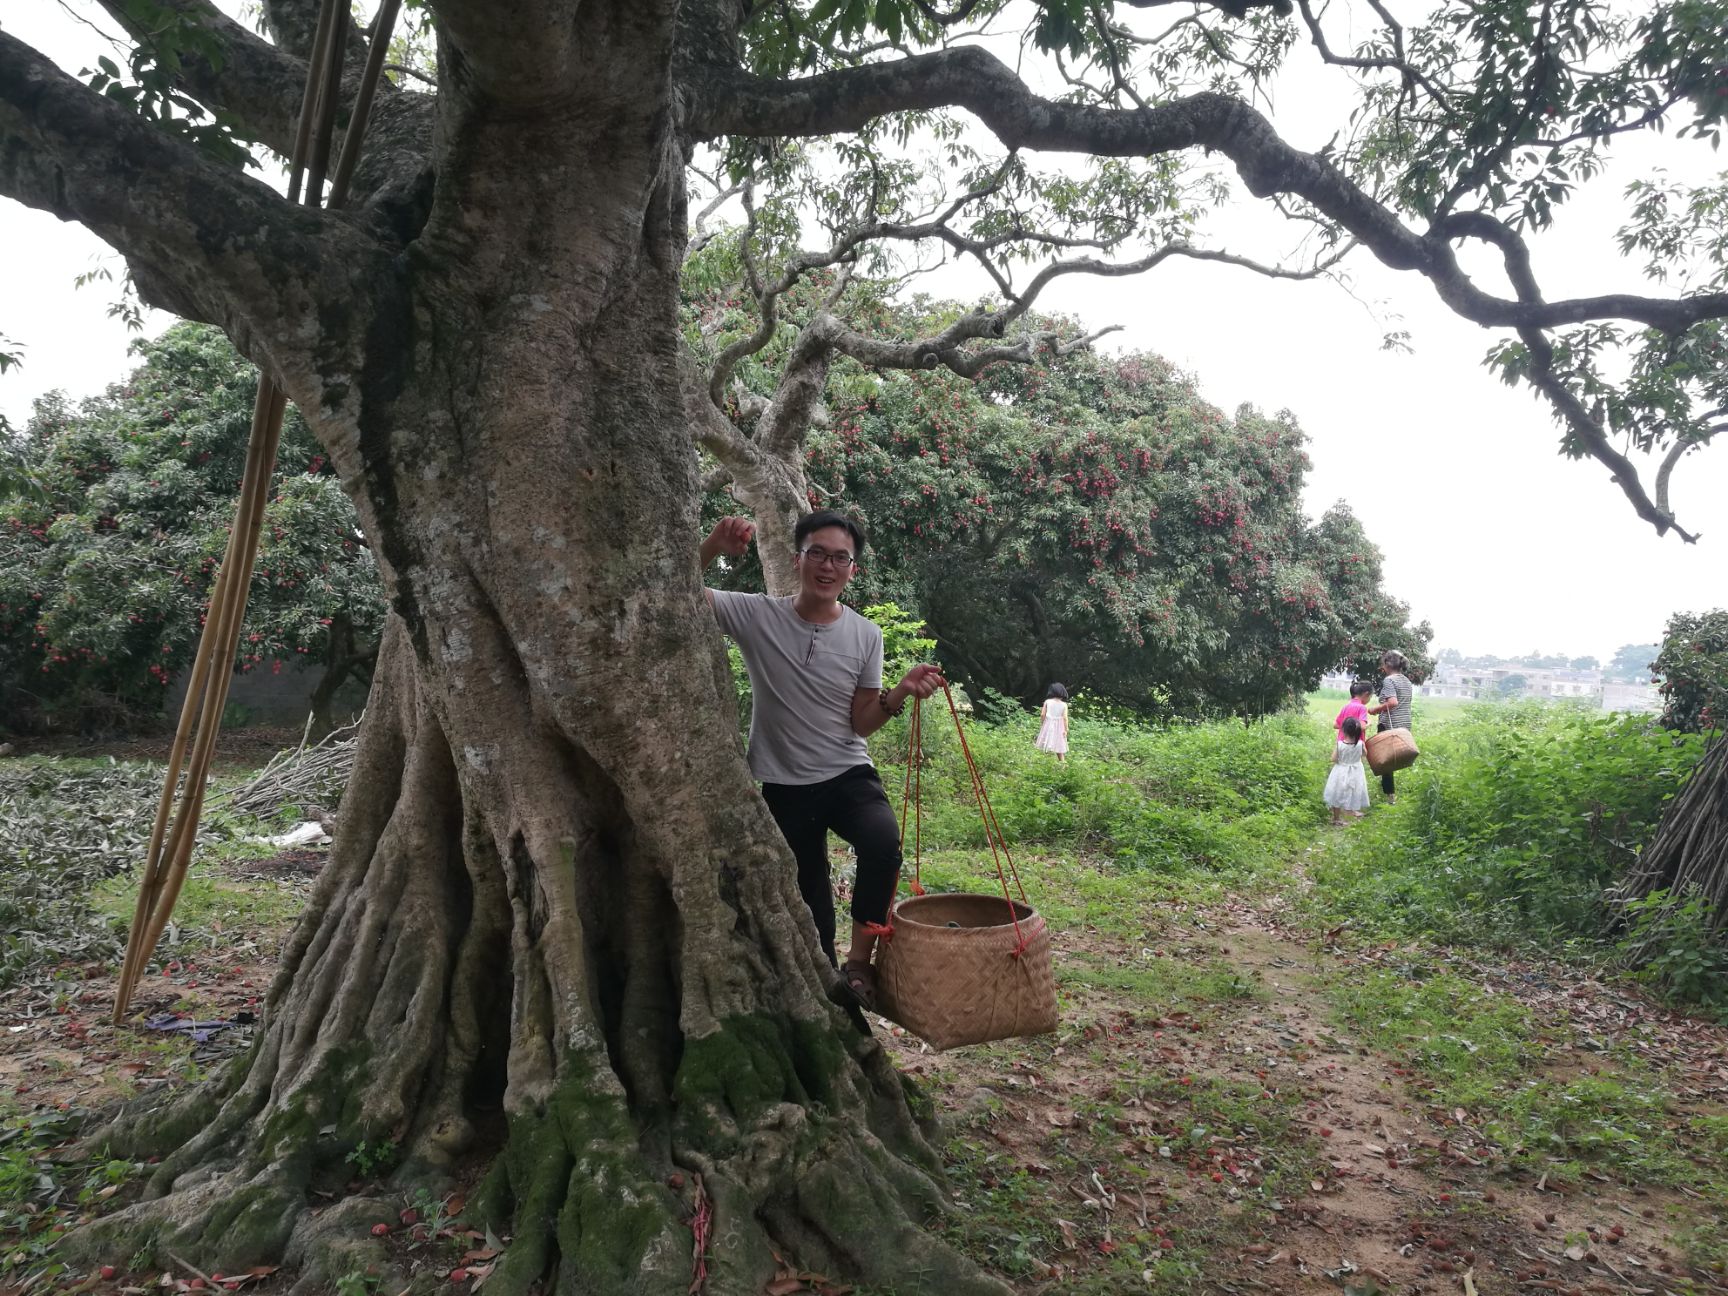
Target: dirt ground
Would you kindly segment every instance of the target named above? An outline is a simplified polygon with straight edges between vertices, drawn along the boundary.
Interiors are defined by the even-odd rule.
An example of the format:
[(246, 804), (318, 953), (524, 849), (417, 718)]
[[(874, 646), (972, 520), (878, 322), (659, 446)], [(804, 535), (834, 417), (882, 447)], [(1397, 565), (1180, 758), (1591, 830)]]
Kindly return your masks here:
[[(158, 1086), (182, 1083), (250, 1045), (256, 1014), (275, 969), (275, 952), (285, 931), (223, 931), (219, 928), (169, 946), (139, 983), (123, 1025), (112, 1022), (118, 968), (107, 962), (63, 966), (0, 991), (0, 1098), (10, 1098), (12, 1108), (94, 1109)], [(323, 851), (284, 851), (273, 859), (236, 861), (222, 866), (236, 883), (264, 881), (298, 890), (306, 889), (323, 863)]]
[[(1675, 1230), (1698, 1210), (1682, 1191), (1650, 1189), (1600, 1176), (1564, 1186), (1504, 1168), (1467, 1111), (1432, 1107), (1399, 1057), (1364, 1046), (1334, 1024), (1325, 980), (1384, 962), (1391, 951), (1313, 944), (1287, 930), (1277, 913), (1239, 906), (1182, 914), (1136, 943), (1086, 930), (1062, 932), (1056, 948), (1065, 1019), (1057, 1036), (939, 1054), (877, 1019), (901, 1067), (924, 1080), (947, 1122), (957, 1233), (1022, 1292), (1165, 1291), (1315, 1293), (1677, 1293), (1728, 1289), (1719, 1274), (1687, 1268)], [(147, 976), (126, 1025), (109, 1024), (114, 969), (100, 965), (64, 969), (0, 993), (0, 1095), (14, 1111), (89, 1110), (131, 1093), (185, 1082), (249, 1044), (253, 1017), (272, 973), (271, 943), (255, 933), (215, 933)], [(1718, 1113), (1728, 1092), (1728, 1030), (1672, 1014), (1559, 967), (1459, 961), (1459, 971), (1538, 1010), (1557, 1042), (1541, 1064), (1557, 1075), (1589, 1067), (1605, 1048), (1624, 1047), (1662, 1061), (1687, 1102)], [(293, 851), (273, 860), (232, 864), (233, 877), (308, 886), (319, 856)], [(1141, 980), (1155, 972), (1179, 990), (1201, 968), (1227, 991), (1186, 990), (1150, 1007)], [(86, 1290), (140, 1291), (124, 1275)], [(218, 1024), (194, 1040), (185, 1022)], [(1006, 1212), (995, 1235), (987, 1229), (991, 1211)]]
[[(1018, 1288), (1041, 1293), (1117, 1274), (1124, 1235), (1179, 1236), (1212, 1249), (1191, 1291), (1302, 1293), (1650, 1293), (1727, 1289), (1720, 1274), (1689, 1269), (1681, 1260), (1675, 1222), (1697, 1216), (1685, 1195), (1594, 1177), (1577, 1188), (1500, 1170), (1468, 1112), (1427, 1106), (1398, 1058), (1360, 1046), (1333, 1024), (1320, 979), (1374, 962), (1386, 952), (1349, 953), (1296, 940), (1272, 914), (1236, 908), (1188, 916), (1193, 934), (1155, 952), (1164, 958), (1230, 966), (1258, 992), (1203, 1013), (1146, 1014), (1144, 1005), (1089, 988), (1073, 994), (1056, 1043), (1009, 1061), (987, 1049), (934, 1054), (902, 1034), (892, 1044), (904, 1068), (936, 1080), (942, 1106), (956, 1120), (986, 1110), (976, 1127), (1069, 1206), (1064, 1249), (1044, 1257)], [(1728, 1030), (1672, 1015), (1558, 968), (1475, 967), (1483, 983), (1533, 1000), (1559, 1035), (1659, 1052), (1687, 1075), (1689, 1095), (1713, 1112), (1728, 1089)], [(1312, 1148), (1312, 1177), (1274, 1208), (1223, 1218), (1255, 1175), (1256, 1147), (1237, 1139), (1195, 1156), (1169, 1155), (1184, 1122), (1184, 1103), (1122, 1095), (1118, 1081), (1131, 1075), (1143, 1095), (1177, 1093), (1214, 1081), (1254, 1089), (1295, 1114), (1285, 1150)], [(1117, 947), (1086, 933), (1070, 933), (1060, 957), (1141, 961), (1147, 951)], [(1076, 1114), (1087, 1098), (1112, 1091), (1126, 1114), (1099, 1125)], [(1559, 1073), (1585, 1064), (1564, 1050), (1544, 1062)], [(1086, 1290), (1120, 1290), (1107, 1281)]]

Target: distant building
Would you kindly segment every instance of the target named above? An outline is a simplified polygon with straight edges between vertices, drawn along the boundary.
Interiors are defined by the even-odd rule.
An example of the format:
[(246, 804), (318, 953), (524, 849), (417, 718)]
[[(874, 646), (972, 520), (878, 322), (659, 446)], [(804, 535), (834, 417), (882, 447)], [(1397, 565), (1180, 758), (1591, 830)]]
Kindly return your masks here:
[(1603, 686), (1601, 706), (1603, 710), (1633, 713), (1656, 713), (1662, 710), (1662, 699), (1656, 687), (1647, 683), (1606, 682)]
[(1489, 666), (1448, 664), (1439, 665), (1429, 679), (1415, 689), (1419, 696), (1473, 700), (1506, 696), (1510, 690), (1514, 696), (1585, 702), (1609, 711), (1650, 712), (1661, 710), (1660, 696), (1652, 685), (1606, 682), (1600, 670), (1547, 669), (1504, 663)]

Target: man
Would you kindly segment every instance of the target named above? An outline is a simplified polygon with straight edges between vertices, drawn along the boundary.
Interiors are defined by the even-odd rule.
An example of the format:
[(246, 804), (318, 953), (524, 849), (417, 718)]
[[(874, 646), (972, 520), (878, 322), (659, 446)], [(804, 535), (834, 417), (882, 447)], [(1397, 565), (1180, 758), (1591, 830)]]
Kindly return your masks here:
[[(767, 804), (795, 857), (800, 891), (813, 916), (824, 953), (835, 962), (836, 921), (826, 839), (830, 829), (854, 847), (857, 857), (851, 940), (842, 971), (848, 988), (867, 1009), (875, 1006), (875, 985), (871, 962), (878, 935), (885, 929), (902, 862), (897, 821), (864, 742), (913, 697), (929, 697), (944, 683), (936, 666), (916, 665), (891, 689), (882, 689), (883, 639), (878, 626), (839, 602), (864, 550), (865, 534), (855, 519), (827, 510), (801, 518), (794, 533), (798, 594), (785, 597), (707, 590), (719, 628), (740, 646), (751, 682), (754, 699), (748, 757)], [(738, 556), (746, 552), (756, 529), (746, 518), (728, 517), (718, 522), (699, 550), (704, 570), (718, 555)]]

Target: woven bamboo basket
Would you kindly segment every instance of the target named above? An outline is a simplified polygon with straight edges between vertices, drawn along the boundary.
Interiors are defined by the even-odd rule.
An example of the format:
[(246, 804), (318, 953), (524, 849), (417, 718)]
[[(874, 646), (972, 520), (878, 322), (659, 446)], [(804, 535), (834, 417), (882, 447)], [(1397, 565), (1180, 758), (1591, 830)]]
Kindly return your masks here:
[[(1048, 924), (1027, 904), (1011, 903), (1019, 934), (1009, 916), (1010, 902), (999, 896), (956, 893), (927, 895), (905, 899), (894, 909), (893, 936), (879, 947), (876, 968), (879, 1012), (940, 1050), (994, 1040), (1053, 1032), (1058, 1025)], [(1019, 938), (1027, 939), (1026, 949), (1014, 957)]]
[(1418, 749), (1409, 731), (1404, 729), (1391, 729), (1374, 733), (1365, 740), (1365, 756), (1370, 769), (1377, 775), (1398, 772), (1414, 764), (1419, 754)]

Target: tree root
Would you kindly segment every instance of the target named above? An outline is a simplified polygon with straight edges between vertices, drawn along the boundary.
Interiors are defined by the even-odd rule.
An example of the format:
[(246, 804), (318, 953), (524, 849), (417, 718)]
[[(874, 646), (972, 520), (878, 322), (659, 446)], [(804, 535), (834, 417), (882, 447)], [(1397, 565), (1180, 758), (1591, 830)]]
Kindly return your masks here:
[[(1004, 1291), (921, 1226), (946, 1209), (935, 1155), (883, 1048), (855, 1032), (823, 993), (828, 972), (772, 822), (745, 784), (719, 796), (685, 771), (631, 775), (616, 743), (601, 763), (521, 713), (497, 728), (517, 749), (458, 747), (421, 697), (401, 638), (384, 653), (335, 847), (270, 990), (260, 1040), (248, 1059), (198, 1092), (130, 1114), (95, 1138), (125, 1156), (161, 1156), (143, 1200), (81, 1230), (69, 1242), (92, 1259), (179, 1258), (210, 1273), (287, 1260), (304, 1290), (392, 1263), (371, 1226), (394, 1223), (404, 1201), (341, 1195), (357, 1147), (397, 1149), (396, 1184), (422, 1186), (491, 1159), (464, 1217), (510, 1240), (488, 1281), (488, 1296), (546, 1292), (686, 1296), (700, 1258), (710, 1296), (753, 1296), (787, 1264), (850, 1281), (974, 1296)], [(697, 1176), (711, 1213), (696, 1256)], [(313, 1211), (313, 1191), (338, 1200)], [(654, 724), (687, 724), (669, 711)]]

